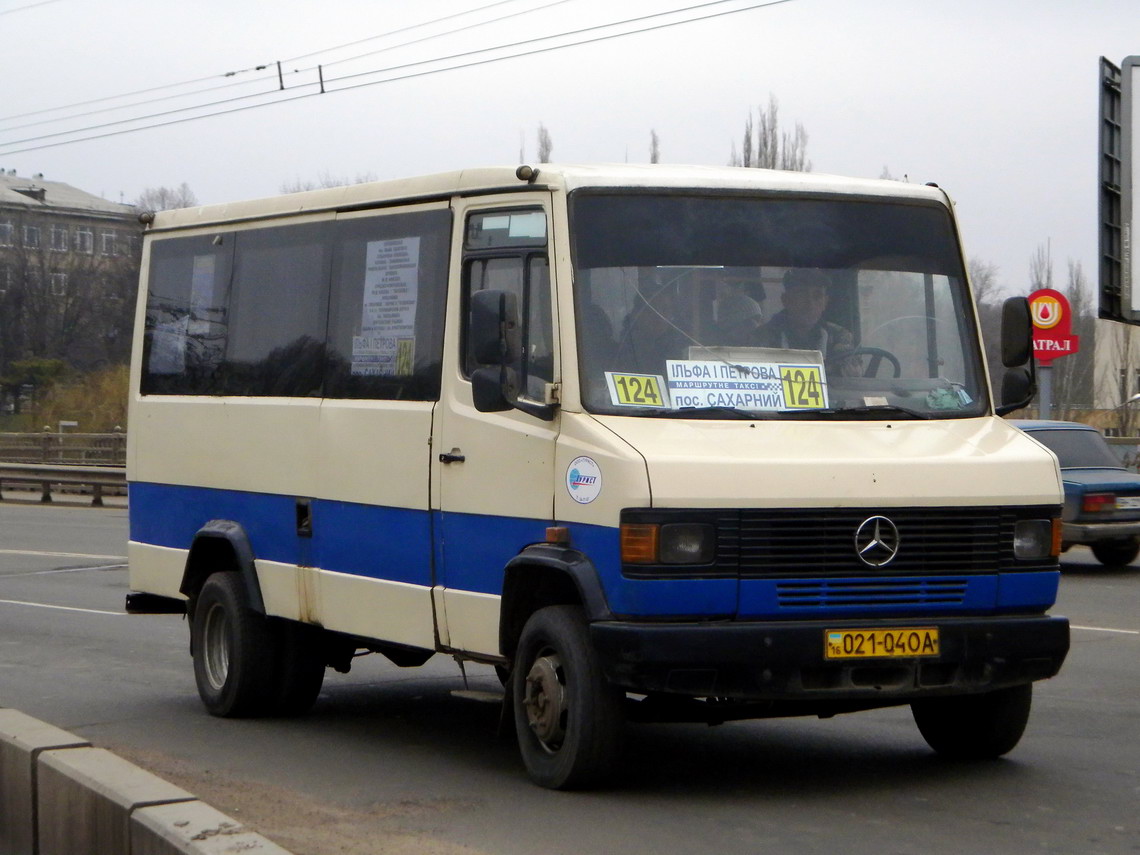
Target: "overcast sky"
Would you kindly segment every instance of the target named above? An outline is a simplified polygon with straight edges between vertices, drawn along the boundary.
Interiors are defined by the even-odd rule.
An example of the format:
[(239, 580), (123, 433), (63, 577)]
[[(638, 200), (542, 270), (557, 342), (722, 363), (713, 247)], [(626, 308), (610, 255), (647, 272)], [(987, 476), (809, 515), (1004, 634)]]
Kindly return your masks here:
[[(1140, 14), (1135, 0), (792, 0), (642, 33), (451, 70), (446, 65), (550, 47), (560, 42), (532, 40), (642, 16), (641, 22), (580, 33), (574, 41), (757, 5), (757, 0), (704, 3), (697, 0), (330, 0), (0, 0), (0, 74), (5, 83), (0, 110), (0, 168), (66, 182), (115, 201), (133, 201), (145, 188), (187, 183), (202, 203), (274, 195), (287, 183), (367, 175), (385, 179), (476, 165), (515, 164), (521, 151), (533, 161), (539, 122), (551, 132), (554, 162), (649, 161), (650, 130), (657, 130), (663, 162), (726, 164), (749, 113), (776, 95), (784, 126), (804, 125), (814, 172), (876, 178), (884, 172), (916, 182), (936, 181), (956, 199), (968, 255), (998, 266), (1000, 283), (1011, 293), (1026, 293), (1030, 258), (1038, 246), (1049, 241), (1058, 285), (1065, 281), (1067, 260), (1079, 261), (1092, 283), (1096, 278), (1098, 61), (1140, 54)], [(168, 113), (145, 124), (185, 119), (195, 113), (169, 112), (211, 100), (228, 114), (127, 133), (115, 122), (135, 113)], [(32, 138), (96, 124), (104, 138), (45, 147), (70, 137)], [(126, 100), (151, 102), (128, 112), (93, 112), (125, 102), (85, 102), (145, 90)], [(508, 51), (470, 55), (471, 51), (526, 41)], [(319, 95), (318, 63), (331, 91)], [(689, 7), (681, 16), (644, 17)], [(280, 90), (276, 62), (281, 61), (285, 91)]]

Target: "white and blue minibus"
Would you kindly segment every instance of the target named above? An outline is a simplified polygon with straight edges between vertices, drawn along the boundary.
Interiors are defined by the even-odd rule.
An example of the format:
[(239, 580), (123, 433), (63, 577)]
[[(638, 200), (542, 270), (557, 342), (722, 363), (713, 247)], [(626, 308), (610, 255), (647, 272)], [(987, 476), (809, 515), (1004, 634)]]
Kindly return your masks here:
[(128, 453), (131, 611), (188, 614), (195, 679), (206, 710), (217, 716), (301, 714), (316, 702), (327, 667), (345, 671), (360, 651), (378, 652), (409, 668), (438, 653), (497, 667), (525, 767), (534, 782), (553, 789), (597, 785), (619, 767), (625, 726), (636, 721), (708, 721), (840, 713), (909, 704), (921, 735), (937, 753), (964, 758), (996, 757), (1015, 747), (1029, 718), (1033, 682), (1056, 675), (1069, 648), (1068, 620), (1048, 614), (1058, 592), (1061, 488), (1055, 458), (1001, 418), (1033, 396), (1029, 312), (1021, 298), (1004, 306), (1002, 390), (992, 393), (952, 203), (939, 187), (754, 169), (665, 166), (539, 166), (468, 170), (147, 215), (132, 371)]

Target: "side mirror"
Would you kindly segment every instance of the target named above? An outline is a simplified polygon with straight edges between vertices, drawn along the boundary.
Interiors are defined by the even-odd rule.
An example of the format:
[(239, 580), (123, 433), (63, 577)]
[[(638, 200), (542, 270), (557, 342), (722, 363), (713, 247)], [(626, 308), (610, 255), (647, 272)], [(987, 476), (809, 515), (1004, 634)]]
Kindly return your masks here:
[(1036, 393), (1035, 364), (1033, 358), (1033, 327), (1028, 301), (1022, 297), (1011, 297), (1004, 302), (1002, 310), (1002, 330), (1001, 351), (1003, 364), (1007, 369), (1002, 380), (1001, 405), (996, 408), (997, 415), (1005, 415), (1028, 405)]
[(518, 360), (521, 351), (517, 295), (510, 292), (499, 290), (484, 290), (472, 294), (470, 308), (470, 352), (477, 363), (484, 365), (510, 365)]
[(1028, 299), (1021, 297), (1013, 297), (1006, 299), (1002, 307), (1001, 350), (1003, 365), (1008, 368), (1024, 366), (1031, 361), (1033, 353), (1032, 340), (1033, 328)]
[(1031, 401), (1036, 392), (1036, 383), (1031, 369), (1023, 367), (1008, 369), (1003, 376), (1001, 394), (1001, 406), (996, 408), (996, 414), (1004, 415), (1027, 406)]

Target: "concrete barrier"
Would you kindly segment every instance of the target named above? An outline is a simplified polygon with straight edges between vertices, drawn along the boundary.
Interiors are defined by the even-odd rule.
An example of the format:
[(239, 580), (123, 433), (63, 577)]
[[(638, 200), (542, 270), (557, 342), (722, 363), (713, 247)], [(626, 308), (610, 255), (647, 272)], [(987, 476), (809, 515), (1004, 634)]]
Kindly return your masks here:
[(37, 808), (37, 764), (39, 756), (44, 750), (89, 747), (90, 742), (12, 709), (0, 709), (0, 855), (30, 855), (35, 852)]
[(227, 855), (231, 853), (259, 853), (263, 855), (290, 855), (287, 851), (225, 816), (188, 792), (72, 734), (12, 710), (0, 709), (0, 855)]

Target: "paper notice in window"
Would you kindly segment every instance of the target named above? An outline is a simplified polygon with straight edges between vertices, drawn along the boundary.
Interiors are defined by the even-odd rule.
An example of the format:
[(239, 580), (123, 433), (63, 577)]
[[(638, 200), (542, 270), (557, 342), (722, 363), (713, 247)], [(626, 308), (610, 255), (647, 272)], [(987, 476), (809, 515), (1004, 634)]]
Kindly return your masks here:
[(358, 376), (408, 376), (414, 372), (415, 331), (419, 284), (419, 236), (367, 242), (361, 326), (361, 335), (354, 336), (351, 373)]

